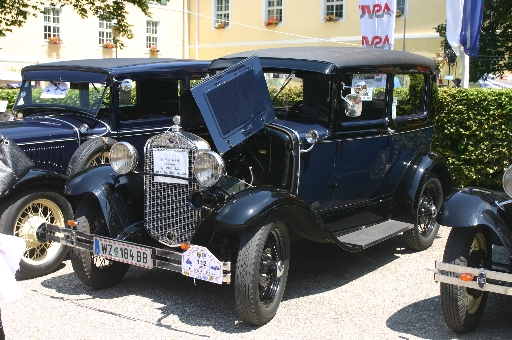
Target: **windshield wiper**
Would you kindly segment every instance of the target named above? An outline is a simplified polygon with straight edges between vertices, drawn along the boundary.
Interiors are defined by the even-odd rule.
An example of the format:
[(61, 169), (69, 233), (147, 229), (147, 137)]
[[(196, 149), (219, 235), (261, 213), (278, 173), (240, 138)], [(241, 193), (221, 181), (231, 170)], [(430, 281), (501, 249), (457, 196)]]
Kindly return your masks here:
[(288, 84), (291, 80), (296, 71), (294, 70), (289, 74), (283, 83), (278, 91), (272, 99), (272, 103), (282, 91)]

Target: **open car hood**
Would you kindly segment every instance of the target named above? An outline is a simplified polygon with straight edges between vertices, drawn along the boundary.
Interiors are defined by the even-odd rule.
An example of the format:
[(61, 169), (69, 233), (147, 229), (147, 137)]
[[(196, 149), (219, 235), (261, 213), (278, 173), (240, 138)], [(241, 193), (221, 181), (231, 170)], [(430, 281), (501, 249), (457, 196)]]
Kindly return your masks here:
[(275, 114), (261, 65), (257, 56), (253, 56), (200, 83), (192, 88), (191, 91), (217, 148), (218, 152), (224, 153), (260, 130), (267, 124), (275, 120)]

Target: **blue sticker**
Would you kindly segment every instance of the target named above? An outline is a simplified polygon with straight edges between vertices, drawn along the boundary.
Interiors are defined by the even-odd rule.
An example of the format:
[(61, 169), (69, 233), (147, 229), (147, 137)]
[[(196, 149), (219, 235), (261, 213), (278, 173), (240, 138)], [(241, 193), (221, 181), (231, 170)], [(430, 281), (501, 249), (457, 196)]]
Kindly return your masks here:
[(95, 239), (97, 240), (94, 240), (95, 244), (95, 254), (98, 255), (100, 254), (100, 247), (99, 240)]

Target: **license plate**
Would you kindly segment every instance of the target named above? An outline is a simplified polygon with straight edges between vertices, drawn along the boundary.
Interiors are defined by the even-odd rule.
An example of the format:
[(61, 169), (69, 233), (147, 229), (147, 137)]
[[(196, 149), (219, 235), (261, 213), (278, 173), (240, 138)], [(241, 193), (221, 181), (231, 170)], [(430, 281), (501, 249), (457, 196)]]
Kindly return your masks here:
[(199, 246), (193, 246), (182, 254), (182, 274), (190, 277), (215, 283), (222, 284), (223, 271), (222, 268), (222, 262), (217, 259), (207, 248)]
[(98, 237), (94, 237), (93, 248), (94, 254), (103, 257), (113, 260), (150, 269), (153, 268), (152, 252), (151, 248), (143, 247), (131, 244)]

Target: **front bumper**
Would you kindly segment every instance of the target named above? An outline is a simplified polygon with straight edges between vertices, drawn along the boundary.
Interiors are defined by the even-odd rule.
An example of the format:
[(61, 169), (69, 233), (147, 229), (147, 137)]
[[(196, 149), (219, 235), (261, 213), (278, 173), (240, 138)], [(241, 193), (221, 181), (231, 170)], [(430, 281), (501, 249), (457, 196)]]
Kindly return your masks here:
[[(181, 273), (186, 276), (208, 281), (204, 276), (195, 276), (187, 270), (183, 270), (182, 266), (183, 252), (151, 247), (130, 242), (105, 237), (101, 237), (102, 240), (114, 242), (131, 249), (143, 248), (151, 254), (149, 268), (160, 268)], [(89, 251), (93, 254), (95, 235), (88, 234), (69, 228), (62, 228), (56, 225), (44, 223), (38, 227), (37, 234), (37, 238), (42, 242), (53, 241), (64, 245)], [(231, 262), (221, 262), (222, 275), (218, 283), (231, 283)], [(118, 259), (97, 252), (93, 255), (148, 268), (147, 266), (125, 261)], [(191, 245), (191, 249), (199, 247)], [(207, 249), (202, 247), (199, 248)]]
[[(467, 267), (436, 261), (434, 279), (437, 282), (441, 282), (474, 289), (508, 295), (512, 295), (512, 274), (483, 269)], [(469, 273), (474, 275), (474, 279), (471, 281), (463, 281), (458, 276), (463, 273)]]

